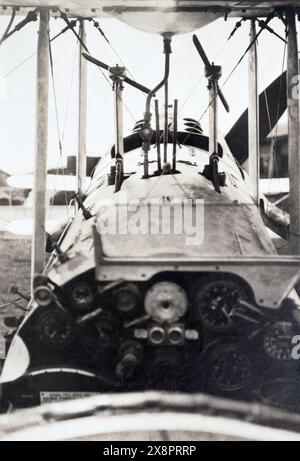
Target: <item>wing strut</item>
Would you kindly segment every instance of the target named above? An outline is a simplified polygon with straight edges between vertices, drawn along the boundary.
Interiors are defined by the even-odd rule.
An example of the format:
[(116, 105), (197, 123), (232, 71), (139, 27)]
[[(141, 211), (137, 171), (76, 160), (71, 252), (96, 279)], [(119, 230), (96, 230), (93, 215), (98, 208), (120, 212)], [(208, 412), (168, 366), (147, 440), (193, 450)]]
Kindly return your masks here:
[(296, 255), (300, 255), (300, 164), (299, 117), (300, 111), (299, 102), (299, 98), (295, 96), (295, 87), (299, 82), (298, 78), (299, 74), (298, 48), (296, 22), (296, 12), (292, 9), (288, 9), (286, 13), (286, 17), (288, 25), (288, 45), (287, 68), (287, 83), (288, 115), (288, 127), (289, 139), (288, 143), (289, 157), (290, 194), (290, 252)]
[(40, 24), (38, 36), (37, 67), (37, 99), (36, 122), (35, 168), (34, 187), (34, 229), (32, 245), (32, 264), (31, 273), (33, 282), (35, 274), (40, 274), (44, 271), (45, 255), (45, 232), (44, 232), (46, 220), (46, 189), (47, 167), (48, 135), (48, 116), (49, 94), (49, 61), (50, 63), (48, 34), (49, 20), (49, 10), (46, 8), (40, 8)]
[(250, 187), (256, 204), (259, 205), (259, 190), (260, 168), (260, 150), (259, 127), (259, 106), (258, 83), (258, 67), (257, 52), (256, 29), (255, 20), (250, 21), (250, 40), (252, 45), (249, 51), (249, 108), (248, 126), (249, 140), (249, 151), (248, 170), (250, 182)]
[(79, 49), (79, 102), (78, 125), (78, 138), (77, 161), (76, 169), (77, 177), (77, 190), (79, 194), (83, 194), (84, 190), (84, 183), (87, 171), (86, 165), (87, 147), (87, 62), (82, 55), (84, 49), (86, 45), (86, 33), (85, 22), (82, 18), (80, 21), (80, 29), (79, 36), (80, 34)]

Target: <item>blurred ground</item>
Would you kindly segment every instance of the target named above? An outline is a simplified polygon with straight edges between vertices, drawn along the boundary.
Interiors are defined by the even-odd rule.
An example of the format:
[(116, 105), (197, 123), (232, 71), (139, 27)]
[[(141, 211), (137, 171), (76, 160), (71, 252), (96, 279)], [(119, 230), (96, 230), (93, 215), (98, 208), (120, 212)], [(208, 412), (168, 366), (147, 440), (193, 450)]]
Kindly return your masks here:
[[(31, 244), (30, 239), (22, 239), (16, 238), (9, 234), (0, 231), (0, 259), (1, 263), (0, 268), (0, 306), (10, 302), (16, 299), (16, 296), (9, 294), (9, 287), (14, 283), (18, 284), (22, 292), (28, 293), (30, 288), (30, 258)], [(3, 320), (4, 316), (17, 315), (22, 315), (22, 312), (13, 305), (3, 310), (0, 308), (0, 334), (6, 333), (8, 330), (4, 327)]]

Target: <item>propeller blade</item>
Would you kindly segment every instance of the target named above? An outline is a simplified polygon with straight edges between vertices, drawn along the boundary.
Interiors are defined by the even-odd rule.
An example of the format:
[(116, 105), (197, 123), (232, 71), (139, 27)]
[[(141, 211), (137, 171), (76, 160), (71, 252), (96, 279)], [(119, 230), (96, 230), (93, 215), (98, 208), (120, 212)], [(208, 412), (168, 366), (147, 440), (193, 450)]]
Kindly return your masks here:
[(219, 87), (218, 85), (218, 95), (224, 107), (228, 114), (230, 111), (229, 105), (222, 91)]
[(196, 48), (206, 68), (210, 68), (211, 66), (211, 64), (200, 42), (197, 36), (194, 33), (193, 37), (193, 41)]
[[(212, 65), (211, 64), (199, 40), (197, 36), (194, 33), (193, 37), (193, 41), (196, 48), (206, 68), (206, 69), (210, 69)], [(224, 95), (222, 91), (218, 85), (218, 94), (221, 101), (225, 109), (229, 114), (230, 111), (229, 104), (228, 104)]]
[(83, 53), (83, 57), (92, 63), (106, 70), (109, 70), (109, 66), (108, 65), (93, 57), (86, 53)]
[[(259, 112), (260, 142), (264, 141), (272, 130), (287, 108), (287, 95), (286, 72), (284, 72), (266, 88), (266, 90), (259, 95)], [(233, 154), (240, 163), (244, 163), (248, 157), (249, 142), (248, 133), (248, 108), (237, 121), (228, 133), (225, 138), (228, 145)]]
[[(144, 93), (148, 94), (152, 91), (151, 90), (144, 86), (125, 76), (124, 81), (124, 82), (137, 89)], [(110, 67), (106, 64), (93, 57), (86, 53), (83, 53), (83, 57), (92, 63), (108, 71)]]
[(137, 89), (146, 94), (148, 94), (152, 91), (151, 90), (144, 86), (127, 77), (125, 77), (124, 81), (128, 84)]

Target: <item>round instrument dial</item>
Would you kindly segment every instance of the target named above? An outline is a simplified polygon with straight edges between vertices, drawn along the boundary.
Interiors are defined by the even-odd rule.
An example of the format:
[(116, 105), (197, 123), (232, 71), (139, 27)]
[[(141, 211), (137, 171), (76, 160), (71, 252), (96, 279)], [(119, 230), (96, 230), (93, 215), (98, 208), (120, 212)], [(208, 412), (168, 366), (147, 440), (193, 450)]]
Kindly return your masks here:
[(215, 281), (208, 284), (199, 290), (196, 296), (196, 300), (195, 305), (197, 314), (208, 328), (214, 330), (226, 330), (232, 328), (234, 324), (232, 317), (234, 310), (238, 307), (240, 299), (245, 298), (245, 296), (241, 289), (235, 284), (228, 281)]
[(176, 322), (185, 315), (188, 305), (188, 299), (186, 293), (179, 285), (172, 282), (159, 282), (151, 287), (146, 294), (145, 301), (145, 309), (148, 315), (153, 318), (154, 321), (160, 323), (167, 323), (171, 324)]
[(293, 327), (292, 323), (287, 321), (281, 321), (276, 323), (269, 327), (265, 335), (263, 340), (264, 348), (268, 355), (273, 359), (284, 361), (292, 360), (291, 354), (292, 348), (293, 347), (292, 340), (293, 336), (296, 334)]
[(227, 391), (237, 391), (242, 389), (247, 385), (252, 373), (252, 369), (251, 364), (247, 356), (235, 345), (223, 345), (213, 353), (210, 360), (211, 368), (211, 377), (213, 382), (220, 390)]
[(67, 302), (71, 309), (79, 313), (88, 311), (92, 309), (94, 303), (95, 297), (95, 293), (94, 286), (90, 282), (82, 280), (77, 280), (70, 285), (67, 290), (67, 298), (68, 296)]

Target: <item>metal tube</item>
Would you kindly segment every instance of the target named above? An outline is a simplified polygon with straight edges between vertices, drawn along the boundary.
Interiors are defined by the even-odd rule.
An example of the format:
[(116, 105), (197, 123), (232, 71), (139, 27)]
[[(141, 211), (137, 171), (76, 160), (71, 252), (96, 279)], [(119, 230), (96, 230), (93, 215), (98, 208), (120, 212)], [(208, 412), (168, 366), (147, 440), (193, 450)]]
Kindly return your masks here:
[(158, 173), (160, 174), (162, 170), (161, 161), (161, 153), (160, 134), (160, 128), (159, 109), (159, 104), (158, 100), (155, 100), (155, 107), (156, 127), (156, 137), (157, 153)]
[(122, 97), (123, 85), (121, 81), (119, 82), (115, 82), (115, 108), (116, 130), (116, 148), (115, 152), (116, 158), (116, 192), (119, 191), (121, 186), (123, 173), (124, 150), (123, 127), (123, 104)]
[(255, 20), (252, 20), (250, 24), (250, 43), (252, 43), (249, 53), (249, 114), (248, 121), (249, 143), (249, 153), (248, 170), (250, 182), (250, 187), (256, 204), (259, 205), (259, 191), (260, 169), (260, 153), (259, 130), (259, 101), (258, 78), (257, 42), (255, 39), (256, 35), (256, 29)]
[(126, 74), (126, 68), (117, 66), (109, 68), (110, 73), (110, 77), (113, 82), (113, 88), (115, 99), (114, 105), (115, 107), (115, 152), (116, 166), (115, 187), (115, 191), (118, 192), (121, 188), (123, 177), (123, 166), (124, 150), (123, 127), (123, 101), (122, 96), (123, 88), (123, 84)]
[(218, 81), (222, 75), (222, 71), (221, 67), (213, 64), (211, 67), (206, 69), (206, 75), (208, 79), (209, 83), (208, 87), (209, 91), (209, 102), (210, 106), (209, 117), (209, 149), (210, 153), (209, 176), (213, 183), (216, 192), (220, 193), (220, 178), (218, 168), (219, 157), (218, 152)]
[(146, 101), (146, 108), (145, 113), (149, 113), (150, 112), (151, 102), (153, 97), (165, 84), (168, 80), (170, 71), (170, 58), (171, 50), (165, 48), (168, 46), (170, 46), (171, 40), (170, 38), (164, 38), (165, 50), (165, 73), (163, 79), (148, 95)]
[(148, 153), (150, 148), (151, 142), (152, 133), (151, 124), (151, 114), (150, 109), (151, 105), (151, 101), (156, 92), (166, 84), (168, 80), (170, 71), (170, 55), (172, 51), (171, 48), (171, 36), (164, 36), (164, 43), (165, 65), (165, 72), (163, 80), (148, 94), (146, 101), (146, 107), (144, 117), (144, 126), (142, 131), (143, 141), (144, 163), (144, 176), (146, 179), (149, 175), (149, 170)]
[(217, 80), (211, 80), (209, 89), (210, 101), (209, 129), (209, 147), (210, 155), (216, 154), (218, 151), (218, 96), (217, 98), (218, 92), (218, 87)]
[(45, 248), (46, 238), (45, 234), (46, 214), (46, 191), (47, 169), (48, 131), (48, 115), (49, 93), (49, 36), (48, 32), (49, 24), (49, 10), (46, 8), (40, 8), (40, 23), (38, 36), (37, 59), (37, 85), (36, 118), (36, 133), (35, 156), (35, 169), (33, 193), (34, 195), (34, 230), (32, 242), (32, 261), (31, 270), (32, 282), (35, 274), (39, 274), (43, 272), (45, 261)]
[(289, 135), (288, 140), (289, 162), (290, 192), (289, 208), (290, 214), (290, 252), (296, 255), (300, 255), (300, 152), (299, 129), (299, 115), (300, 111), (299, 104), (299, 98), (294, 95), (295, 83), (294, 79), (298, 77), (299, 73), (298, 54), (298, 47), (296, 23), (296, 12), (292, 9), (288, 9), (286, 15), (288, 26), (288, 44), (287, 67), (287, 88), (288, 110), (288, 131)]
[(169, 106), (168, 108), (169, 100), (169, 91), (168, 80), (165, 84), (165, 96), (164, 115), (164, 163), (167, 163), (168, 157), (168, 145), (169, 131), (168, 127), (169, 123), (169, 116), (168, 118), (169, 112)]
[(79, 135), (78, 142), (77, 165), (77, 176), (78, 192), (82, 194), (86, 175), (86, 160), (87, 138), (87, 62), (84, 58), (82, 54), (86, 43), (86, 38), (85, 21), (81, 19), (80, 22), (80, 36), (81, 40), (79, 54)]
[(177, 155), (177, 141), (178, 121), (178, 100), (175, 100), (174, 103), (174, 108), (173, 133), (173, 161), (172, 170), (175, 174), (176, 171)]

